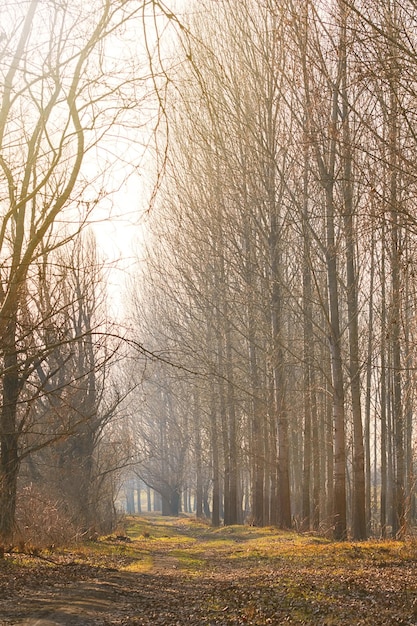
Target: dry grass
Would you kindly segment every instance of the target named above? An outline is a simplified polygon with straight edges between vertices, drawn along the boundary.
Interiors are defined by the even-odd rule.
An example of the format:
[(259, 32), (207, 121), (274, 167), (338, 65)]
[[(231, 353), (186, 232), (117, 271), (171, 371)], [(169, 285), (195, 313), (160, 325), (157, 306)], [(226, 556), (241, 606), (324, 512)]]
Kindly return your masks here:
[[(216, 529), (190, 518), (163, 518), (154, 515), (129, 518), (123, 532), (91, 542), (37, 555), (7, 555), (0, 564), (0, 595), (9, 600), (6, 624), (15, 623), (17, 597), (21, 606), (28, 605), (34, 588), (41, 589), (45, 598), (54, 594), (64, 598), (67, 589), (76, 588), (83, 592), (79, 581), (112, 581), (113, 600), (108, 605), (105, 620), (96, 623), (134, 625), (147, 624), (172, 626), (176, 624), (236, 625), (299, 624), (329, 626), (336, 624), (380, 626), (417, 625), (417, 542), (388, 542), (337, 543), (318, 537), (278, 531), (274, 528), (232, 527)], [(83, 615), (78, 624), (95, 624), (94, 618)], [(52, 589), (51, 582), (57, 579), (63, 584), (60, 589)], [(123, 599), (123, 619), (117, 600)], [(83, 604), (88, 606), (88, 596)]]

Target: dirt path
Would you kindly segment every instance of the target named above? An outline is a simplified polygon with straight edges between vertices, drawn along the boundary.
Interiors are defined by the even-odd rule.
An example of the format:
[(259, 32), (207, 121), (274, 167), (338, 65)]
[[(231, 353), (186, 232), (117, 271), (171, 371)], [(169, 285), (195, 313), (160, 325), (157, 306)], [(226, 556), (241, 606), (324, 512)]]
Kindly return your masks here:
[(33, 558), (30, 562), (5, 558), (0, 564), (0, 625), (51, 626), (119, 625), (123, 626), (242, 625), (257, 626), (295, 624), (333, 626), (337, 624), (363, 626), (417, 626), (417, 562), (415, 548), (396, 543), (386, 544), (333, 544), (268, 530), (237, 528), (216, 531), (185, 521), (179, 526), (177, 520), (145, 520), (131, 530), (131, 542), (124, 544), (114, 540), (102, 541), (79, 552), (62, 555), (62, 562), (54, 564)]
[(188, 602), (188, 597), (183, 598), (183, 583), (175, 576), (171, 576), (166, 572), (162, 572), (163, 564), (159, 561), (155, 573), (143, 574), (124, 572), (99, 572), (92, 578), (62, 584), (57, 583), (52, 586), (41, 585), (38, 590), (22, 589), (20, 595), (0, 603), (0, 625), (48, 626), (64, 624), (70, 626), (117, 624), (177, 624), (176, 616), (183, 601)]
[[(181, 614), (194, 596), (193, 586), (184, 581), (177, 558), (172, 556), (169, 545), (165, 547), (142, 539), (147, 546), (147, 552), (151, 554), (151, 565), (146, 573), (124, 571), (126, 553), (135, 552), (136, 542), (126, 544), (115, 542), (121, 549), (121, 555), (112, 559), (109, 566), (84, 565), (76, 561), (65, 562), (57, 568), (34, 558), (25, 572), (20, 571), (20, 576), (15, 574), (16, 567), (9, 567), (6, 559), (0, 563), (0, 626), (51, 626), (122, 625), (163, 624), (171, 626), (184, 623)], [(11, 581), (7, 581), (7, 569), (10, 570)], [(183, 534), (174, 543), (180, 545)], [(90, 559), (94, 564), (94, 556)]]
[(113, 574), (104, 581), (97, 578), (64, 585), (57, 584), (52, 587), (43, 587), (39, 591), (25, 595), (16, 605), (18, 606), (8, 607), (8, 613), (15, 616), (12, 620), (4, 623), (19, 624), (27, 626), (44, 626), (56, 624), (79, 625), (86, 624), (117, 623), (116, 619), (123, 618), (122, 600), (126, 595), (128, 589), (131, 596), (130, 603), (134, 596), (134, 592), (129, 585), (129, 577), (126, 573), (117, 577)]

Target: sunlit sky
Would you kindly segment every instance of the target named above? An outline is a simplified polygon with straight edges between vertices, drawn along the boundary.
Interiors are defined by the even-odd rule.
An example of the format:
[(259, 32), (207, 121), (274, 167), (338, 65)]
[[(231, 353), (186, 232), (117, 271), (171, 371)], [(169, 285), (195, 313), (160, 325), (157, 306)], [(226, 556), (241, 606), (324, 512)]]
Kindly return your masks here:
[[(112, 163), (112, 178), (106, 182), (112, 191), (108, 197), (102, 199), (92, 214), (91, 225), (95, 232), (100, 253), (105, 260), (108, 268), (108, 288), (112, 311), (118, 315), (123, 314), (123, 303), (126, 293), (125, 280), (134, 271), (143, 256), (144, 220), (155, 183), (156, 165), (152, 148), (152, 137), (156, 121), (156, 102), (149, 107), (150, 100), (146, 99), (146, 103), (139, 101), (136, 113), (143, 107), (143, 128), (129, 129), (128, 137), (107, 137), (97, 153), (87, 155), (83, 171), (87, 177), (95, 178), (102, 163), (109, 159)], [(144, 51), (141, 47), (142, 32), (138, 39), (136, 34), (128, 31), (125, 36), (130, 43), (136, 37), (135, 47), (139, 54), (143, 54), (141, 61), (144, 74), (149, 71)], [(161, 18), (165, 22), (162, 26), (163, 37), (160, 43), (168, 49), (172, 44), (172, 34), (165, 28), (167, 18)], [(185, 6), (183, 0), (171, 0), (164, 5), (176, 13)], [(153, 35), (156, 43), (154, 27), (150, 22), (148, 32), (151, 43)], [(114, 47), (110, 55), (115, 56), (120, 52)], [(94, 197), (94, 183), (89, 193)], [(149, 85), (143, 89), (151, 89)]]

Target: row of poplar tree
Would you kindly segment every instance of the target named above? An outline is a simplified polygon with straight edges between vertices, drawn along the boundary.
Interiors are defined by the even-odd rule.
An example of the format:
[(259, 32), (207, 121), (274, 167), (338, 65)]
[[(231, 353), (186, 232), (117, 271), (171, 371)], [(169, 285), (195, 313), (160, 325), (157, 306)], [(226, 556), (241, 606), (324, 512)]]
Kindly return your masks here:
[(164, 180), (156, 204), (149, 216), (146, 253), (132, 291), (135, 324), (143, 341), (159, 358), (144, 374), (140, 403), (131, 427), (136, 433), (139, 476), (163, 495), (167, 511), (178, 512), (183, 492), (195, 491), (197, 514), (210, 513), (213, 524), (250, 522), (308, 529), (332, 529), (335, 537), (363, 539), (371, 534), (402, 536), (415, 515), (415, 410), (416, 291), (417, 7), (412, 0), (201, 0), (190, 7), (187, 26), (187, 63), (180, 64), (166, 91), (165, 108), (169, 131)]

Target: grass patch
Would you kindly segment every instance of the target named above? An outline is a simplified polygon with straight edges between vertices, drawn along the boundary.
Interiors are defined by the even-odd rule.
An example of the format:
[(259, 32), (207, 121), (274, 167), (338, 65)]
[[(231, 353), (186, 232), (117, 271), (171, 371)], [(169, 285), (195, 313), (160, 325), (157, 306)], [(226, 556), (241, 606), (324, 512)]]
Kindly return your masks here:
[[(50, 590), (58, 579), (73, 585), (78, 580), (108, 580), (108, 570), (118, 571), (117, 585), (125, 585), (124, 596), (134, 602), (141, 588), (140, 604), (131, 614), (147, 614), (144, 623), (154, 623), (155, 615), (167, 614), (164, 626), (179, 623), (198, 623), (204, 626), (219, 624), (223, 626), (282, 624), (325, 626), (340, 624), (360, 626), (386, 626), (390, 624), (417, 624), (417, 541), (375, 541), (338, 543), (313, 535), (279, 531), (273, 527), (263, 528), (237, 526), (213, 528), (190, 517), (170, 518), (143, 515), (128, 518), (126, 525), (120, 533), (58, 551), (45, 551), (37, 555), (11, 554), (0, 561), (0, 579), (9, 594), (11, 580), (19, 580), (21, 588), (35, 580)], [(46, 557), (54, 562), (54, 567), (40, 559)], [(20, 590), (16, 587), (16, 597), (20, 597)]]
[(141, 573), (146, 573), (152, 571), (153, 565), (153, 558), (149, 555), (145, 555), (142, 559), (138, 559), (134, 561), (121, 569), (123, 571)]
[(179, 569), (186, 570), (192, 573), (197, 573), (203, 570), (206, 562), (205, 559), (201, 558), (201, 552), (191, 552), (184, 550), (173, 550), (170, 555), (175, 558), (178, 562)]
[(133, 540), (141, 540), (145, 538), (160, 539), (178, 538), (182, 535), (190, 539), (193, 534), (200, 536), (203, 531), (208, 528), (207, 524), (196, 520), (190, 517), (178, 518), (152, 515), (152, 517), (142, 516), (130, 516), (126, 518), (126, 533), (129, 538)]
[[(127, 517), (126, 534), (133, 542), (123, 547), (106, 546), (105, 551), (128, 554), (132, 548), (148, 553), (156, 550), (165, 551), (179, 560), (181, 567), (188, 570), (202, 571), (205, 563), (219, 557), (226, 563), (247, 564), (248, 566), (267, 565), (276, 566), (278, 562), (283, 562), (292, 567), (313, 567), (328, 568), (358, 566), (364, 567), (368, 564), (384, 567), (392, 565), (400, 561), (414, 561), (417, 557), (417, 542), (413, 541), (406, 542), (390, 541), (343, 542), (337, 543), (325, 538), (292, 532), (280, 531), (273, 527), (259, 528), (247, 526), (233, 526), (214, 528), (192, 517), (175, 518), (147, 515)], [(99, 542), (98, 552), (104, 542)]]

